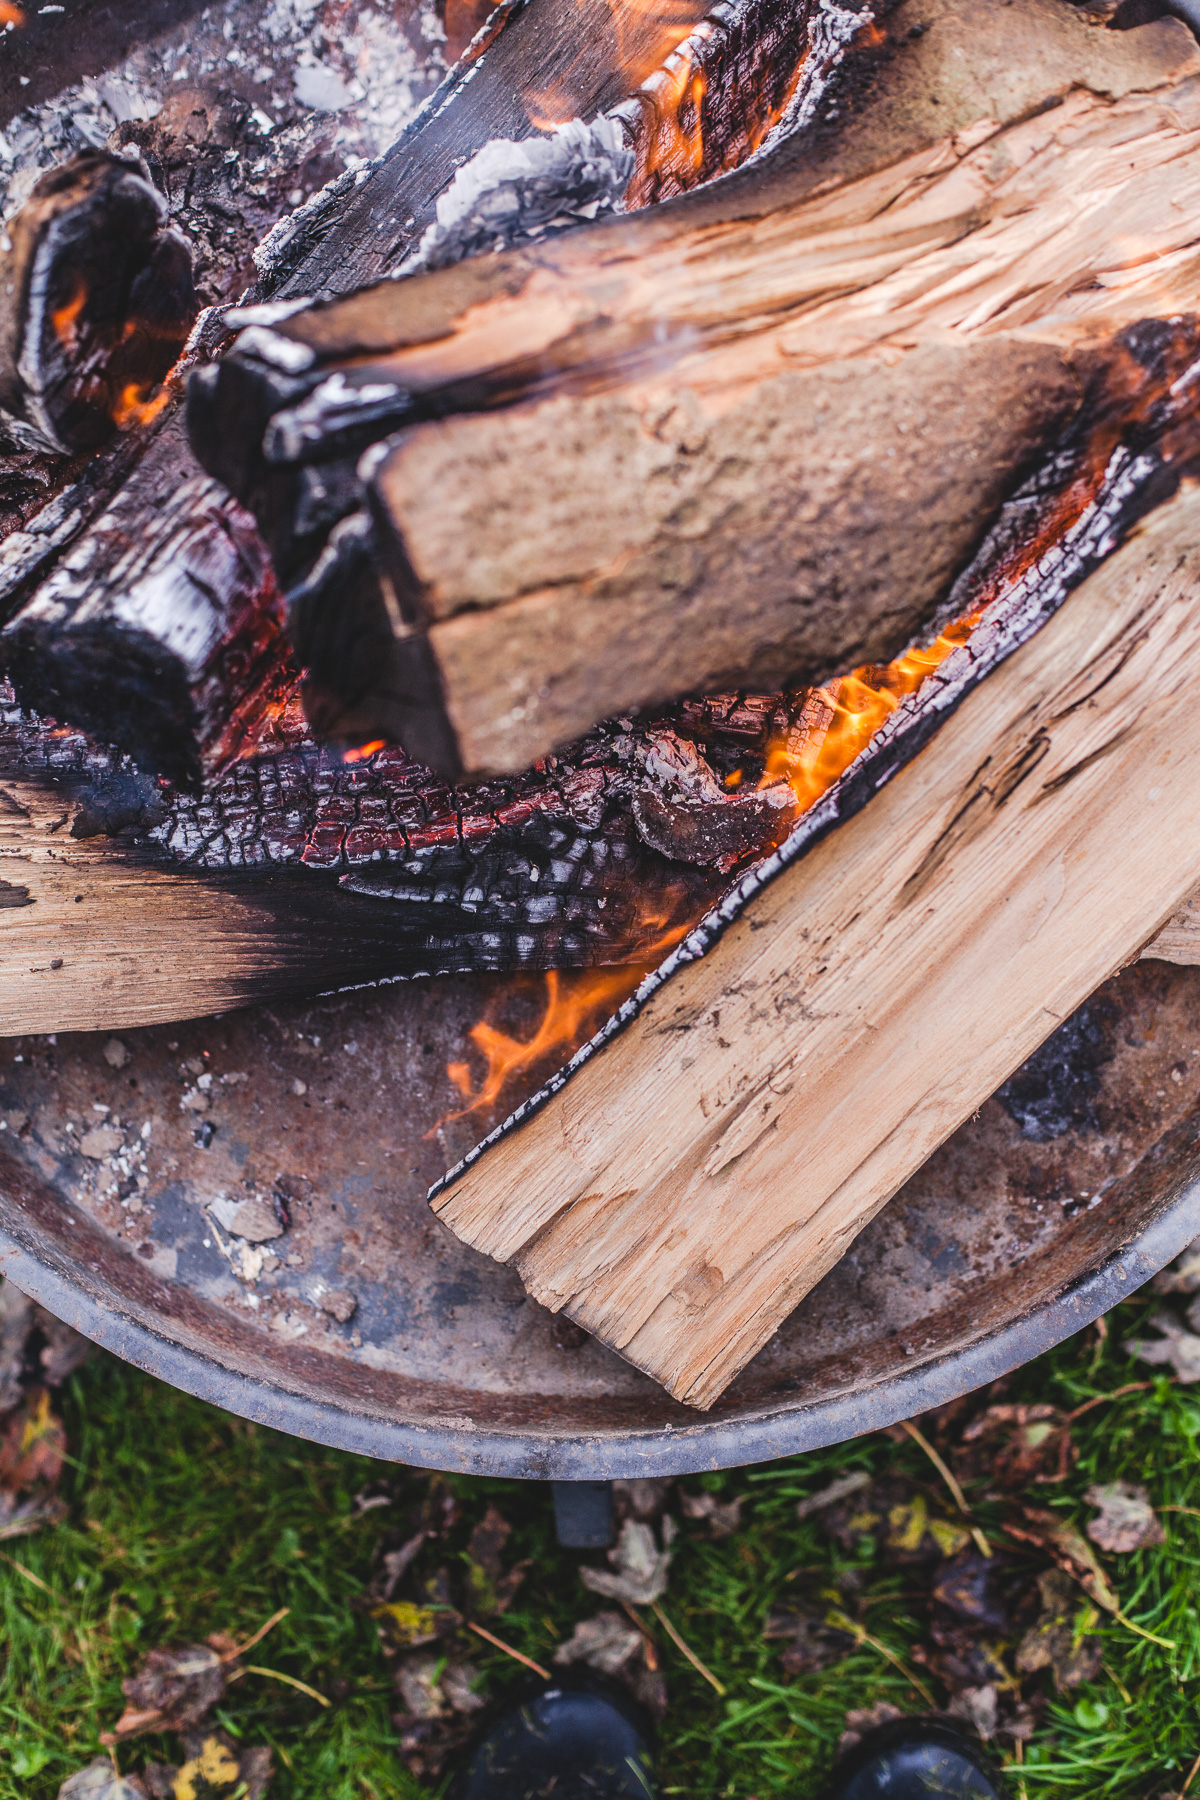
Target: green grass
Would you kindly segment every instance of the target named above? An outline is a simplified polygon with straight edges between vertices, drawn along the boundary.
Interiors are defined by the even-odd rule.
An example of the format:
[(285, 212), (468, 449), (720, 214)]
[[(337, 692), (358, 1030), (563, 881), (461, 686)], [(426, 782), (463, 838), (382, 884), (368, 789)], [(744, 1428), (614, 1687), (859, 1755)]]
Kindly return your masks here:
[[(362, 1598), (377, 1540), (403, 1530), (428, 1478), (257, 1430), (98, 1355), (62, 1393), (72, 1457), (62, 1485), (70, 1517), (36, 1537), (0, 1544), (0, 1800), (52, 1800), (63, 1777), (98, 1753), (97, 1734), (122, 1711), (120, 1683), (150, 1648), (222, 1632), (244, 1637), (284, 1605), (290, 1614), (256, 1649), (253, 1660), (305, 1682), (332, 1699), (328, 1710), (267, 1676), (248, 1676), (228, 1692), (220, 1717), (232, 1734), (276, 1749), (275, 1800), (385, 1800), (424, 1792), (397, 1762), (390, 1671)], [(719, 1543), (684, 1527), (665, 1605), (676, 1627), (729, 1690), (723, 1700), (667, 1642), (662, 1643), (671, 1700), (661, 1734), (659, 1777), (666, 1793), (706, 1796), (803, 1796), (831, 1762), (847, 1710), (885, 1700), (907, 1710), (922, 1707), (905, 1675), (867, 1644), (831, 1668), (789, 1681), (761, 1633), (769, 1606), (793, 1599), (828, 1605), (849, 1562), (861, 1568), (860, 1614), (872, 1636), (943, 1696), (912, 1654), (925, 1633), (909, 1570), (843, 1553), (815, 1521), (796, 1522), (795, 1501), (851, 1468), (897, 1471), (942, 1504), (940, 1481), (917, 1446), (879, 1435), (801, 1458), (684, 1482), (684, 1487), (749, 1496), (741, 1532)], [(1106, 1619), (1104, 1672), (1061, 1701), (1051, 1694), (1018, 1776), (1027, 1796), (1143, 1796), (1180, 1788), (1200, 1749), (1200, 1518), (1169, 1512), (1165, 1547), (1103, 1559), (1128, 1618), (1176, 1644), (1168, 1651)], [(1025, 1498), (1083, 1524), (1088, 1483), (1120, 1477), (1147, 1485), (1155, 1505), (1200, 1508), (1200, 1394), (1159, 1379), (1152, 1388), (1095, 1408), (1075, 1426), (1080, 1459), (1066, 1484), (1033, 1488)], [(507, 1641), (544, 1663), (561, 1637), (602, 1605), (577, 1580), (578, 1555), (555, 1547), (548, 1489), (516, 1482), (454, 1477), (464, 1516), (441, 1558), (460, 1565), (467, 1533), (491, 1500), (515, 1526), (506, 1556), (533, 1559), (524, 1587), (497, 1628)], [(1146, 1309), (1135, 1304), (1114, 1315), (1105, 1347), (1091, 1330), (1019, 1373), (1005, 1398), (1052, 1401), (1067, 1408), (1150, 1374), (1118, 1349)], [(122, 1747), (122, 1769), (137, 1770), (147, 1755), (177, 1761), (177, 1740), (163, 1737)], [(477, 1660), (492, 1694), (524, 1672), (482, 1644)], [(390, 1483), (393, 1503), (360, 1513), (354, 1494)], [(1003, 1505), (980, 1506), (983, 1529), (1000, 1538)]]

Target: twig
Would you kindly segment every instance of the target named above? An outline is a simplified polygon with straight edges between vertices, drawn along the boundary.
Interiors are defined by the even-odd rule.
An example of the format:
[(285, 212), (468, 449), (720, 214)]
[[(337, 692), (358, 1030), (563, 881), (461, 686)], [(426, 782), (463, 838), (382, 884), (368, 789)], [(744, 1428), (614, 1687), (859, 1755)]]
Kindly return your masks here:
[(1186, 1794), (1198, 1772), (1200, 1772), (1200, 1755), (1198, 1755), (1191, 1768), (1181, 1791), (1181, 1800)]
[(1067, 1423), (1073, 1423), (1093, 1408), (1106, 1402), (1114, 1400), (1130, 1393), (1149, 1389), (1156, 1384), (1151, 1381), (1143, 1381), (1125, 1385), (1107, 1394), (1096, 1396), (1084, 1403), (1067, 1415)]
[(38, 1588), (57, 1600), (57, 1596), (49, 1585), (23, 1564), (6, 1553), (0, 1553), (0, 1556), (21, 1574), (25, 1578)]
[(239, 1657), (252, 1648), (277, 1624), (284, 1618), (289, 1615), (290, 1609), (286, 1607), (280, 1609), (244, 1643), (226, 1652), (221, 1656), (220, 1661), (225, 1663)]
[(1159, 1508), (1160, 1512), (1169, 1513), (1177, 1513), (1200, 1518), (1200, 1509), (1193, 1508), (1179, 1505), (1164, 1505)]
[(311, 1687), (296, 1678), (281, 1672), (258, 1666), (246, 1665), (246, 1673), (256, 1674), (274, 1679), (289, 1685), (316, 1701), (327, 1709), (332, 1703), (324, 1696)]
[(959, 1484), (941, 1455), (910, 1420), (901, 1420), (901, 1426), (925, 1453), (943, 1478), (960, 1513), (967, 1522), (972, 1537), (983, 1555), (989, 1558), (993, 1555), (991, 1546), (980, 1528), (973, 1521), (972, 1514)]
[(841, 1630), (854, 1637), (859, 1645), (865, 1644), (881, 1655), (897, 1669), (932, 1710), (936, 1710), (936, 1703), (932, 1694), (911, 1672), (899, 1657), (858, 1623), (843, 1612), (835, 1611), (829, 1615), (829, 1623), (836, 1629)]
[(656, 1673), (659, 1667), (657, 1646), (646, 1625), (630, 1602), (621, 1600), (622, 1607), (642, 1637), (644, 1654), (647, 1667), (651, 1673)]
[(651, 1604), (652, 1610), (671, 1640), (686, 1658), (719, 1695), (723, 1697), (728, 1693), (726, 1688), (691, 1649), (670, 1621), (658, 1602), (654, 1600)]
[(1116, 1620), (1136, 1635), (1148, 1641), (1170, 1650), (1175, 1650), (1179, 1647), (1176, 1642), (1157, 1635), (1139, 1626), (1121, 1611), (1117, 1610), (1113, 1615)]
[(541, 1678), (547, 1680), (551, 1679), (550, 1672), (533, 1660), (500, 1639), (485, 1628), (473, 1621), (468, 1621), (467, 1625), (469, 1629), (515, 1660), (529, 1668)]

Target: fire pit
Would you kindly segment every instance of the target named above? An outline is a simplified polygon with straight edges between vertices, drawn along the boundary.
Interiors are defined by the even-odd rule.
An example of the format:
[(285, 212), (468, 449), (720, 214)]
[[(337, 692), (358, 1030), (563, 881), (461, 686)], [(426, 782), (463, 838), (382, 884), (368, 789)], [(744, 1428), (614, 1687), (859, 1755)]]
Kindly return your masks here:
[[(1197, 335), (1185, 223), (1162, 184), (1194, 180), (1196, 47), (1182, 26), (1021, 0), (1040, 53), (1011, 73), (1001, 8), (979, 16), (970, 78), (932, 99), (929, 82), (961, 67), (958, 14), (743, 0), (703, 19), (601, 9), (585, 55), (572, 9), (326, 18), (246, 2), (221, 22), (155, 37), (125, 65), (15, 119), (9, 325), (10, 532), (1, 552), (3, 701), (5, 988), (16, 1038), (1, 1097), (13, 1279), (87, 1332), (197, 1392), (311, 1435), (432, 1464), (573, 1477), (748, 1461), (896, 1418), (1000, 1372), (1104, 1310), (1195, 1237), (1193, 970), (1145, 960), (1078, 1001), (1152, 938), (1197, 877), (1191, 855)], [(186, 435), (178, 380), (158, 381), (192, 312), (193, 284), (210, 309), (192, 332)], [(441, 65), (439, 33), (467, 48), (407, 137), (386, 147)], [(1005, 916), (1050, 933), (1006, 975)], [(1104, 773), (1124, 792), (1123, 859), (1105, 836)], [(1175, 832), (1154, 831), (1155, 769), (1171, 764)], [(120, 229), (126, 280), (105, 290), (98, 246)], [(50, 149), (77, 152), (62, 174), (30, 188)], [(1058, 1032), (984, 1105), (986, 1094), (1069, 1012)], [(1070, 905), (1041, 904), (1062, 867)], [(381, 974), (413, 985), (346, 992)]]

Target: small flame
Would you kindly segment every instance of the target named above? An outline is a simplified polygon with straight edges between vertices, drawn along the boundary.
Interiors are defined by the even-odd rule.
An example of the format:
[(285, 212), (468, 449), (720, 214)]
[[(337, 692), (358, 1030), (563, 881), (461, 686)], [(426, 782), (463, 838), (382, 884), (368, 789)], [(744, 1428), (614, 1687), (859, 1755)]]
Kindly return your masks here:
[(11, 0), (0, 0), (0, 27), (12, 26), (17, 29), (25, 25), (25, 14), (22, 8), (9, 2)]
[(382, 749), (386, 747), (386, 740), (372, 740), (358, 747), (347, 749), (343, 754), (343, 762), (348, 765), (357, 764), (365, 761)]
[[(88, 292), (86, 285), (82, 280), (78, 280), (72, 298), (62, 306), (51, 311), (50, 318), (52, 328), (59, 342), (69, 351), (74, 349), (77, 333), (77, 323), (87, 302)], [(4, 17), (0, 0), (0, 20)]]
[(469, 1036), (487, 1065), (480, 1085), (475, 1087), (470, 1066), (464, 1062), (449, 1062), (446, 1074), (467, 1105), (438, 1122), (444, 1125), (491, 1106), (510, 1082), (553, 1056), (560, 1063), (588, 1038), (635, 991), (644, 977), (687, 932), (690, 920), (667, 925), (663, 919), (646, 920), (648, 927), (663, 926), (659, 935), (637, 963), (573, 972), (548, 971), (544, 976), (545, 1002), (542, 1018), (529, 1039), (521, 1040), (483, 1020), (473, 1027)]
[(868, 666), (810, 692), (788, 734), (770, 744), (760, 787), (785, 779), (806, 811), (836, 782), (904, 698), (916, 690), (967, 639), (980, 618), (981, 608), (950, 625), (930, 646), (910, 650), (883, 668)]
[(125, 430), (152, 422), (163, 411), (171, 396), (171, 390), (167, 384), (143, 385), (132, 383), (126, 385), (113, 403), (112, 416), (118, 429)]

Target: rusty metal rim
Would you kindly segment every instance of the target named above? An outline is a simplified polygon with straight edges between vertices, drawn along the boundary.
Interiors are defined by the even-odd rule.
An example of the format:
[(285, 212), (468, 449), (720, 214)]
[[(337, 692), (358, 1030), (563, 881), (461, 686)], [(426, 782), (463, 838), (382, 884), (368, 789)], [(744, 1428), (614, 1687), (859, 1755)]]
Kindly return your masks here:
[(118, 1357), (191, 1395), (265, 1426), (332, 1447), (418, 1467), (526, 1479), (582, 1479), (674, 1475), (759, 1463), (836, 1443), (892, 1424), (993, 1381), (1061, 1342), (1128, 1297), (1200, 1235), (1200, 1179), (1198, 1172), (1143, 1232), (1094, 1270), (1016, 1321), (864, 1389), (734, 1420), (697, 1418), (695, 1426), (589, 1435), (476, 1428), (466, 1421), (441, 1427), (352, 1411), (234, 1371), (130, 1318), (100, 1293), (61, 1275), (9, 1229), (0, 1228), (0, 1270), (34, 1300)]

